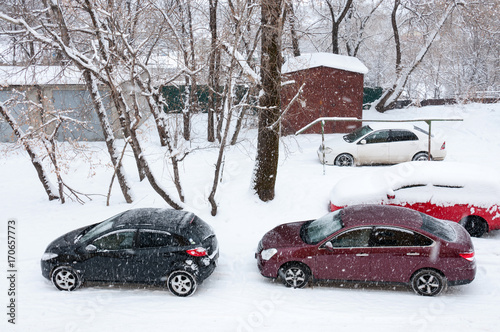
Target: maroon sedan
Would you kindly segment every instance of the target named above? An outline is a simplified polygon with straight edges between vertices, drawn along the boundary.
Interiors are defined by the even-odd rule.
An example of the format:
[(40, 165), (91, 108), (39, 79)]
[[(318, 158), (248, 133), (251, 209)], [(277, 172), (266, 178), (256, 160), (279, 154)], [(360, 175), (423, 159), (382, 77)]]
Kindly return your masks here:
[(258, 245), (256, 256), (261, 274), (266, 277), (281, 279), (287, 287), (302, 288), (311, 280), (331, 280), (404, 283), (410, 284), (416, 293), (425, 296), (433, 296), (438, 294), (449, 285), (467, 284), (473, 281), (476, 271), (473, 246), (470, 236), (462, 226), (454, 222), (437, 219), (422, 213), (407, 208), (375, 205), (357, 205), (338, 210), (315, 220), (283, 224), (266, 233)]

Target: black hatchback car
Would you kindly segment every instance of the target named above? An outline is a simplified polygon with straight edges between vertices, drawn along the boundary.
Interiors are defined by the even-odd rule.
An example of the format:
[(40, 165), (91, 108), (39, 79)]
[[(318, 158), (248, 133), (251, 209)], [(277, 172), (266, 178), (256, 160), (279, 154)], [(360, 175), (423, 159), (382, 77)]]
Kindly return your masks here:
[(79, 287), (83, 281), (91, 281), (121, 283), (131, 282), (153, 284), (165, 284), (172, 293), (178, 296), (188, 296), (194, 293), (198, 285), (214, 271), (218, 257), (218, 243), (212, 228), (193, 213), (169, 209), (145, 208), (129, 210), (114, 216), (102, 222), (78, 229), (61, 236), (48, 246), (41, 260), (42, 275), (51, 281), (58, 290), (72, 291)]

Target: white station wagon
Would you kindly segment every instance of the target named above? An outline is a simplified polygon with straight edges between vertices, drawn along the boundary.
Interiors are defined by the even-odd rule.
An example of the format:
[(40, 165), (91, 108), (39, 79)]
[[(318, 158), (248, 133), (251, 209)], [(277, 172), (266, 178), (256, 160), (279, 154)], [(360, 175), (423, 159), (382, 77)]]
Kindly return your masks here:
[[(394, 164), (409, 161), (421, 161), (429, 159), (428, 151), (429, 137), (428, 132), (416, 126), (407, 124), (398, 124), (396, 128), (393, 124), (375, 123), (361, 127), (350, 133), (343, 136), (338, 136), (326, 142), (319, 147), (318, 152), (318, 156), (321, 162), (325, 164), (340, 166), (345, 166), (379, 164)], [(432, 135), (431, 138), (431, 159), (439, 161), (444, 159), (446, 155), (446, 146), (445, 141)]]

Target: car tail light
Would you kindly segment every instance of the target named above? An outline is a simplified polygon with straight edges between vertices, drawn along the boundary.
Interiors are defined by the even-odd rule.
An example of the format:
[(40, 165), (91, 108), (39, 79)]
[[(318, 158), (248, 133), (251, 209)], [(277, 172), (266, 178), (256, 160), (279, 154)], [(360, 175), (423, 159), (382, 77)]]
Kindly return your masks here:
[(192, 249), (187, 250), (186, 252), (190, 255), (195, 257), (199, 257), (206, 256), (207, 254), (206, 250), (204, 248), (200, 247), (193, 249)]
[(440, 150), (445, 150), (446, 148), (446, 142), (443, 142), (442, 146), (441, 146)]
[(474, 252), (471, 252), (467, 253), (460, 253), (459, 255), (463, 258), (467, 260), (472, 262), (474, 259)]

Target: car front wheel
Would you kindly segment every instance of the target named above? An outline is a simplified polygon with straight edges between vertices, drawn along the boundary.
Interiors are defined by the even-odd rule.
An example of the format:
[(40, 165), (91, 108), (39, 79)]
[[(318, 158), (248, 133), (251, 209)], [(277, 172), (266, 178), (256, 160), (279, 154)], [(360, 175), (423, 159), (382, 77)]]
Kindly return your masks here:
[(337, 166), (353, 166), (354, 164), (354, 159), (352, 155), (345, 153), (338, 155), (335, 159), (334, 164)]
[(413, 276), (411, 280), (411, 284), (413, 289), (418, 295), (427, 296), (434, 296), (440, 294), (446, 285), (446, 279), (439, 273), (437, 271), (425, 269), (418, 272)]
[(80, 286), (81, 280), (78, 274), (75, 270), (70, 267), (59, 267), (54, 270), (52, 274), (52, 279), (51, 277), (52, 282), (56, 288), (62, 291), (72, 291)]
[(192, 295), (195, 291), (197, 287), (197, 282), (193, 275), (186, 271), (179, 270), (172, 272), (168, 278), (167, 285), (170, 292), (175, 295), (181, 297), (186, 297)]
[(306, 286), (308, 282), (310, 277), (310, 273), (308, 269), (304, 266), (300, 264), (291, 264), (286, 267), (282, 268), (281, 274), (283, 283), (288, 287), (298, 288), (302, 288)]

